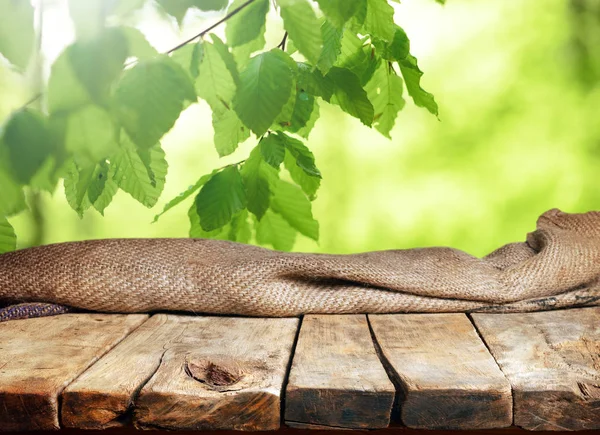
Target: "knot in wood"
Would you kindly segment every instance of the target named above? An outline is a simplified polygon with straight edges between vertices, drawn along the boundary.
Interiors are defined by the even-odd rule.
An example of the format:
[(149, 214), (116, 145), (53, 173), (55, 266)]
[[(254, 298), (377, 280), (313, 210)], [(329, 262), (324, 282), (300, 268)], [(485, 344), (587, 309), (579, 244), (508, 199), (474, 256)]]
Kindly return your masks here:
[(238, 383), (243, 379), (244, 375), (240, 367), (236, 364), (220, 361), (203, 360), (195, 361), (186, 360), (185, 367), (186, 372), (190, 377), (212, 389), (219, 391), (230, 390), (232, 386)]

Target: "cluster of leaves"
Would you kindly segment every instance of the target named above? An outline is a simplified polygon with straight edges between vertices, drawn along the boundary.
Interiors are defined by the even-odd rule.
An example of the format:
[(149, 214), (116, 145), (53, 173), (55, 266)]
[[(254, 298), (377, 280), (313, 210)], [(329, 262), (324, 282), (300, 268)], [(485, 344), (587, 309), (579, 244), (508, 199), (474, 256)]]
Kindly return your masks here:
[[(404, 88), (417, 106), (423, 107), (437, 116), (437, 106), (432, 95), (420, 88), (421, 71), (410, 52), (408, 35), (393, 21), (394, 9), (386, 0), (289, 0), (232, 0), (155, 0), (160, 8), (181, 23), (188, 9), (224, 10), (226, 43), (214, 34), (204, 34), (167, 54), (159, 54), (135, 28), (104, 24), (145, 5), (146, 0), (69, 0), (70, 11), (77, 31), (77, 38), (54, 62), (43, 97), (45, 111), (26, 106), (12, 113), (0, 130), (0, 251), (14, 248), (14, 233), (6, 219), (26, 208), (23, 186), (53, 192), (62, 177), (68, 203), (81, 217), (90, 207), (102, 214), (118, 190), (123, 190), (145, 206), (153, 208), (162, 193), (168, 166), (159, 141), (173, 126), (184, 109), (200, 97), (211, 106), (215, 148), (221, 157), (231, 154), (254, 133), (258, 141), (246, 159), (201, 176), (195, 184), (169, 202), (156, 218), (191, 196), (196, 196), (189, 213), (191, 237), (206, 237), (258, 243), (284, 250), (292, 249), (298, 232), (317, 241), (319, 228), (310, 208), (322, 180), (312, 152), (301, 140), (307, 139), (319, 116), (319, 107), (324, 102), (337, 105), (340, 109), (388, 137), (399, 111), (404, 107)], [(33, 44), (33, 10), (27, 1), (0, 0), (0, 53), (17, 68), (26, 68)], [(281, 17), (285, 31), (280, 46), (265, 49), (266, 16), (272, 7)]]

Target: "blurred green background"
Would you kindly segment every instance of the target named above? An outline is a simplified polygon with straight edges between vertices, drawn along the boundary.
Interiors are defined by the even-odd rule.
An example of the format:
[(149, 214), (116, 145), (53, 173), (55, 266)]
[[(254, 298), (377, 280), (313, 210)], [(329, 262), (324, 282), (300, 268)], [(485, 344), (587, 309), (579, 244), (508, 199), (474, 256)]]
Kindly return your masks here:
[[(410, 102), (397, 118), (391, 141), (323, 102), (322, 115), (308, 141), (323, 175), (323, 183), (312, 209), (322, 228), (319, 245), (305, 238), (298, 239), (295, 250), (337, 253), (443, 245), (456, 247), (481, 256), (505, 243), (522, 240), (533, 229), (538, 215), (554, 206), (573, 213), (600, 208), (600, 85), (600, 1), (592, 0), (448, 0), (444, 8), (430, 0), (405, 0), (396, 6), (396, 21), (405, 28), (424, 74), (423, 87), (434, 94), (440, 106), (440, 121)], [(132, 237), (187, 237), (187, 202), (167, 213), (156, 225), (150, 222), (166, 202), (215, 167), (244, 158), (256, 141), (250, 138), (235, 154), (220, 160), (213, 146), (209, 106), (202, 102), (189, 107), (163, 142), (170, 166), (165, 190), (159, 204), (150, 211), (121, 191), (103, 216), (89, 210), (82, 220), (69, 208), (60, 185), (53, 197), (45, 193), (29, 197), (34, 209), (11, 219), (19, 238), (19, 246), (95, 238)], [(146, 9), (134, 21), (159, 50), (166, 50), (210, 23), (219, 15), (187, 17), (182, 30)], [(45, 10), (43, 51), (48, 66), (74, 36), (64, 2), (54, 0)], [(25, 102), (28, 96), (21, 78), (0, 65), (0, 118)], [(269, 30), (267, 46), (276, 45), (282, 34), (274, 23)]]

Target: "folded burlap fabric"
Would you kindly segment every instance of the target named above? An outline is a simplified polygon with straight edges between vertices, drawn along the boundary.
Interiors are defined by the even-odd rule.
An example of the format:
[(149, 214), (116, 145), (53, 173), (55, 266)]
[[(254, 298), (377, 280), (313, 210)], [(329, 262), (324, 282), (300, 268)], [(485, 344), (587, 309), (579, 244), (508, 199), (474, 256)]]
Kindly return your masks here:
[(536, 230), (528, 235), (526, 242), (509, 244), (480, 259), (453, 248), (428, 248), (373, 252), (349, 255), (286, 253), (225, 241), (198, 239), (127, 239), (97, 240), (42, 246), (0, 255), (0, 304), (26, 303), (0, 311), (0, 320), (59, 312), (62, 308), (29, 303), (48, 303), (94, 311), (127, 313), (167, 311), (256, 316), (295, 316), (307, 313), (465, 312), (474, 311), (513, 312), (600, 305), (600, 212), (569, 214), (551, 209), (538, 219)]

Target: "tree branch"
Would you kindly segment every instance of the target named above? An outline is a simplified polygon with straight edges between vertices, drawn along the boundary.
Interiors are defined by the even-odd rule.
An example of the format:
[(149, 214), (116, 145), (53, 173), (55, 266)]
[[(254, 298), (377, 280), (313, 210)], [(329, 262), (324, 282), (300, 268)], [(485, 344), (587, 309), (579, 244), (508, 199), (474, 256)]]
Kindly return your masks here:
[(283, 51), (285, 51), (285, 45), (287, 40), (288, 34), (288, 32), (285, 32), (283, 37), (280, 43), (276, 48), (280, 48)]
[(187, 44), (198, 38), (202, 38), (206, 34), (238, 13), (256, 0), (248, 0), (237, 8), (230, 12), (226, 15), (220, 20), (206, 29), (185, 41), (170, 49), (164, 54), (169, 54), (181, 48)]

